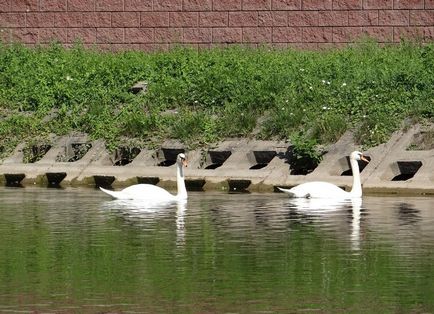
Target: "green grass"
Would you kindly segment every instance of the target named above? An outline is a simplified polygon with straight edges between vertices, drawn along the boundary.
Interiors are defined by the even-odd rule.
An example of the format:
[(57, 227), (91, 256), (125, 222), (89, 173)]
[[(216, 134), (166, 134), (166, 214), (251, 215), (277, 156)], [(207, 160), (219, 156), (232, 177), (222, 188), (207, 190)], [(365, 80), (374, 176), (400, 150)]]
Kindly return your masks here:
[[(130, 139), (143, 146), (157, 146), (166, 138), (180, 139), (188, 147), (209, 145), (225, 138), (254, 136), (260, 139), (295, 139), (301, 148), (334, 142), (347, 130), (353, 130), (357, 142), (365, 147), (371, 147), (387, 141), (392, 132), (402, 127), (404, 121), (432, 120), (434, 115), (434, 45), (421, 45), (408, 43), (392, 46), (380, 46), (370, 41), (343, 49), (312, 52), (311, 51), (235, 48), (205, 50), (179, 49), (154, 53), (132, 52), (111, 53), (82, 48), (78, 45), (70, 50), (57, 46), (30, 48), (18, 45), (0, 45), (0, 153), (6, 154), (21, 141), (32, 142), (48, 138), (51, 134), (62, 135), (78, 132), (86, 133), (93, 139), (104, 139), (112, 150)], [(148, 93), (132, 94), (128, 89), (138, 81), (148, 81)]]

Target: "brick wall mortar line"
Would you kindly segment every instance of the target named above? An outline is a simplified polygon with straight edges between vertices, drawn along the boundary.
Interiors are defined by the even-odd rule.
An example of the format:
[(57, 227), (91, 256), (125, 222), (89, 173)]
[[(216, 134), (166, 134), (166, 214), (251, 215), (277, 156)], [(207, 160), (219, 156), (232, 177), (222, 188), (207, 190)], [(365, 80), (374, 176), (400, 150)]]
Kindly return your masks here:
[[(135, 28), (171, 29), (180, 28), (182, 32), (180, 40), (183, 44), (190, 37), (189, 42), (202, 41), (199, 45), (213, 44), (220, 35), (220, 41), (243, 44), (246, 40), (255, 41), (261, 40), (282, 45), (289, 43), (302, 45), (307, 42), (317, 42), (324, 45), (353, 40), (360, 32), (350, 28), (361, 28), (384, 42), (396, 42), (403, 36), (416, 36), (415, 26), (426, 32), (428, 28), (434, 28), (431, 18), (434, 10), (428, 8), (427, 2), (418, 2), (414, 8), (407, 4), (403, 6), (396, 2), (388, 2), (388, 7), (379, 5), (373, 0), (364, 0), (359, 7), (338, 9), (336, 0), (331, 2), (332, 7), (325, 7), (318, 1), (318, 8), (305, 1), (300, 2), (302, 7), (295, 10), (288, 7), (273, 9), (268, 3), (264, 6), (247, 6), (238, 0), (221, 0), (223, 5), (217, 0), (207, 3), (212, 5), (201, 10), (196, 7), (190, 11), (186, 11), (186, 1), (181, 2), (183, 10), (159, 8), (154, 11), (157, 2), (155, 0), (143, 7), (143, 11), (134, 11), (125, 1), (112, 3), (120, 6), (112, 9), (101, 7), (97, 11), (97, 2), (93, 2), (91, 6), (78, 6), (74, 9), (72, 1), (66, 1), (66, 7), (51, 5), (42, 10), (42, 0), (32, 1), (31, 11), (26, 10), (28, 6), (16, 5), (3, 6), (3, 24), (8, 33), (4, 35), (5, 41), (14, 38), (29, 42), (27, 31), (33, 36), (31, 40), (43, 41), (51, 33), (63, 38), (63, 31), (73, 29), (76, 34), (86, 35), (87, 24), (95, 24), (95, 29), (104, 29), (113, 28), (118, 30), (106, 30), (106, 34), (117, 33), (116, 41), (125, 43), (128, 29)], [(199, 15), (195, 24), (181, 22), (180, 27), (165, 23), (164, 18), (156, 25), (148, 24), (142, 26), (141, 19), (138, 26), (128, 21), (128, 13), (162, 13), (166, 14), (179, 13), (190, 13)], [(283, 19), (282, 12), (286, 12), (287, 18), (292, 11), (291, 21)], [(94, 19), (93, 14), (102, 19), (91, 23), (90, 19)], [(186, 33), (186, 28), (195, 28), (194, 33)], [(314, 17), (319, 14), (323, 19), (314, 22)], [(78, 15), (86, 16), (86, 21), (80, 21)], [(296, 29), (301, 27), (305, 33), (300, 35)], [(56, 17), (54, 26), (51, 22), (53, 13)], [(332, 30), (331, 37), (326, 27)], [(202, 20), (200, 16), (202, 13), (206, 14)], [(62, 25), (63, 18), (68, 24)], [(270, 29), (271, 35), (267, 33), (266, 28)], [(257, 28), (258, 34), (252, 29)], [(127, 13), (123, 19), (122, 13)], [(153, 44), (157, 44), (154, 38)]]

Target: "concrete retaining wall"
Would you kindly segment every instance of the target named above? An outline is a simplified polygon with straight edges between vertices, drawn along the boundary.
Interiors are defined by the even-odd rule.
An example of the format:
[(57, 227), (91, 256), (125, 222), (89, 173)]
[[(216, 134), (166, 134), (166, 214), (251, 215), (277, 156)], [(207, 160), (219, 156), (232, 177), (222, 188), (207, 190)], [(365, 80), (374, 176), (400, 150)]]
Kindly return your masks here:
[(255, 45), (266, 44), (281, 47), (291, 46), (305, 48), (315, 48), (324, 46), (345, 44), (367, 35), (381, 42), (398, 42), (403, 38), (419, 38), (426, 42), (434, 38), (434, 0), (249, 0), (55, 0), (46, 1), (38, 0), (1, 0), (0, 5), (0, 40), (7, 42), (16, 41), (31, 45), (57, 41), (67, 46), (79, 40), (88, 45), (95, 45), (104, 49), (130, 49), (145, 50), (166, 49), (175, 44), (184, 44), (196, 47), (210, 47), (214, 45), (241, 44)]
[[(57, 139), (39, 161), (24, 163), (24, 145), (19, 145), (13, 154), (0, 163), (0, 184), (12, 186), (29, 185), (56, 186), (102, 186), (118, 188), (138, 183), (147, 183), (156, 184), (170, 189), (176, 186), (176, 171), (173, 163), (178, 152), (186, 151), (189, 161), (189, 166), (185, 171), (187, 188), (191, 190), (275, 191), (277, 186), (290, 187), (303, 182), (321, 180), (334, 183), (349, 191), (352, 181), (348, 159), (350, 152), (359, 148), (353, 143), (351, 133), (346, 133), (336, 144), (329, 146), (320, 165), (307, 175), (292, 175), (288, 150), (291, 144), (283, 142), (240, 140), (228, 140), (211, 149), (203, 149), (187, 152), (182, 145), (176, 142), (167, 142), (158, 150), (140, 150), (129, 147), (110, 154), (102, 141), (89, 141), (86, 136), (66, 137)], [(369, 164), (360, 164), (363, 188), (365, 193), (434, 194), (434, 151), (433, 147), (419, 149), (415, 139), (430, 133), (426, 128), (417, 125), (403, 133), (399, 132), (393, 135), (389, 142), (364, 152), (371, 160)]]

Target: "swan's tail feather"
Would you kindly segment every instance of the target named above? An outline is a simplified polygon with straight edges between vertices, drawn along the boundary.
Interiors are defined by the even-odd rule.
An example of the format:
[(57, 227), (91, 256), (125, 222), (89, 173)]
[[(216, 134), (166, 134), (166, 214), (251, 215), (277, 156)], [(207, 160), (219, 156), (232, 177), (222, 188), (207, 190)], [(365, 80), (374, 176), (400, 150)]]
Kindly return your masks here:
[(114, 191), (112, 191), (105, 189), (101, 187), (100, 188), (99, 186), (100, 190), (114, 198), (117, 199), (119, 198), (118, 192)]
[(291, 197), (296, 197), (296, 194), (295, 193), (290, 190), (292, 189), (286, 189), (278, 187), (277, 187), (279, 190), (287, 194)]

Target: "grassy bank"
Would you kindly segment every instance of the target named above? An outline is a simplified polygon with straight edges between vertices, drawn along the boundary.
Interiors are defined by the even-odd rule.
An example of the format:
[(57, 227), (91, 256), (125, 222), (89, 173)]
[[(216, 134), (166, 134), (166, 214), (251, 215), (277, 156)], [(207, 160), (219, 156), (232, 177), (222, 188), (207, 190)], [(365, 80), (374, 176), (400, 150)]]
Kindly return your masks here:
[[(354, 130), (357, 142), (367, 147), (386, 141), (392, 132), (402, 126), (403, 121), (431, 120), (434, 115), (434, 45), (403, 44), (389, 47), (381, 47), (373, 43), (364, 43), (346, 49), (317, 52), (235, 48), (198, 51), (183, 49), (147, 54), (140, 52), (106, 53), (76, 47), (67, 50), (55, 45), (47, 48), (26, 48), (22, 46), (0, 46), (0, 151), (6, 154), (19, 142), (26, 141), (30, 143), (46, 138), (51, 134), (60, 135), (83, 131), (95, 139), (104, 138), (111, 149), (128, 140), (138, 145), (158, 145), (165, 138), (178, 138), (189, 147), (209, 144), (228, 137), (255, 137), (261, 139), (291, 139), (302, 150), (309, 151), (318, 144), (325, 144), (335, 141), (348, 129)], [(136, 81), (146, 81), (148, 85), (147, 93), (132, 94), (129, 90)]]

